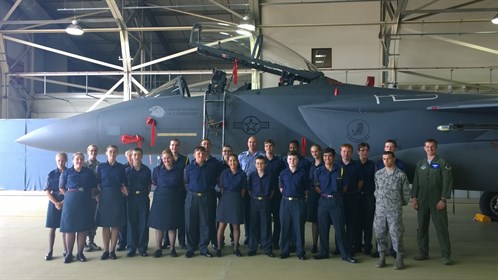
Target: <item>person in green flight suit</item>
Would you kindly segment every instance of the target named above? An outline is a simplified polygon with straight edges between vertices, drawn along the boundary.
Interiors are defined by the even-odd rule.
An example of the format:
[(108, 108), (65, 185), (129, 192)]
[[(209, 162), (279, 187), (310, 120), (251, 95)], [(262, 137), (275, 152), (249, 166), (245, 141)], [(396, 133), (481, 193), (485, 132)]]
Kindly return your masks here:
[(450, 265), (453, 263), (451, 259), (451, 247), (449, 238), (447, 210), (446, 200), (450, 198), (453, 185), (452, 169), (449, 163), (437, 155), (437, 141), (433, 139), (427, 139), (424, 144), (424, 148), (427, 158), (418, 162), (415, 171), (411, 195), (413, 198), (413, 206), (417, 213), (418, 227), (417, 232), (418, 254), (413, 258), (416, 260), (425, 260), (429, 258), (429, 240), (428, 229), (431, 216), (437, 233), (443, 265)]

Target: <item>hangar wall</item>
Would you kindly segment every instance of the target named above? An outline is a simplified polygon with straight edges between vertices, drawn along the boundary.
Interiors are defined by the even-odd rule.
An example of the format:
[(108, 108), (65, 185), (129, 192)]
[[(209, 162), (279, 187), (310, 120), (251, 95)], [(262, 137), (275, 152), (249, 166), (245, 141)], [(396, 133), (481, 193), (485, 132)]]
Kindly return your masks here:
[[(380, 42), (378, 38), (379, 26), (375, 25), (369, 26), (314, 26), (314, 24), (337, 22), (352, 23), (360, 18), (366, 22), (375, 22), (379, 21), (380, 4), (376, 2), (372, 3), (361, 2), (363, 3), (339, 3), (333, 5), (334, 9), (330, 9), (330, 5), (324, 4), (289, 5), (263, 6), (261, 10), (262, 26), (271, 26), (263, 28), (263, 33), (272, 37), (294, 50), (307, 59), (311, 61), (311, 48), (332, 48), (332, 68), (342, 69), (369, 68), (381, 68), (381, 55)], [(325, 75), (338, 80), (354, 84), (365, 84), (367, 76), (375, 76), (376, 81), (380, 81), (380, 71), (362, 71), (358, 72), (340, 71), (324, 71)], [(272, 80), (263, 80), (263, 86), (277, 86)], [(292, 24), (310, 24), (310, 27), (293, 27)], [(271, 27), (273, 25), (291, 25), (287, 27)]]

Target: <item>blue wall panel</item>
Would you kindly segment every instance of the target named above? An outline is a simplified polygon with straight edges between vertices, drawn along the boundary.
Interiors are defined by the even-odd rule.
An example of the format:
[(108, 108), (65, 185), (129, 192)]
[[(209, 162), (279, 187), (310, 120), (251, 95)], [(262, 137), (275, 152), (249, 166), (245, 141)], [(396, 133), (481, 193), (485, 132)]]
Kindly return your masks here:
[(25, 146), (14, 142), (18, 138), (26, 133), (25, 120), (18, 119), (20, 120), (0, 120), (0, 189), (7, 190), (24, 190), (25, 170)]

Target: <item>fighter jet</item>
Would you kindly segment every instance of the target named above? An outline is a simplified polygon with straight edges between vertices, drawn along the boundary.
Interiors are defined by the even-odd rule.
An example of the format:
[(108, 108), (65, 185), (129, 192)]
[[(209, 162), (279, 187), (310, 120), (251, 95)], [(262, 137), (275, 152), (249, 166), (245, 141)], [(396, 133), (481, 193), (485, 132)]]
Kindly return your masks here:
[[(498, 176), (496, 170), (498, 163), (498, 94), (465, 94), (431, 93), (346, 84), (327, 77), (308, 61), (283, 45), (263, 35), (237, 29), (223, 24), (195, 24), (191, 34), (191, 44), (197, 48), (199, 54), (234, 62), (234, 74), (215, 70), (208, 90), (203, 96), (191, 96), (184, 78), (180, 76), (147, 96), (107, 107), (58, 121), (34, 131), (18, 139), (19, 143), (48, 150), (83, 151), (90, 142), (102, 147), (115, 143), (122, 151), (139, 144), (146, 153), (157, 154), (167, 146), (171, 138), (178, 138), (181, 142), (183, 153), (189, 153), (205, 137), (212, 139), (214, 155), (224, 143), (232, 145), (235, 152), (247, 150), (246, 141), (250, 135), (255, 135), (260, 142), (267, 138), (275, 140), (279, 153), (286, 153), (288, 140), (295, 139), (302, 141), (304, 151), (309, 143), (316, 143), (338, 149), (344, 142), (356, 145), (361, 142), (368, 142), (372, 148), (371, 155), (378, 157), (382, 153), (384, 140), (395, 139), (401, 149), (395, 154), (407, 164), (410, 179), (416, 162), (424, 158), (423, 144), (426, 138), (436, 138), (439, 143), (439, 154), (453, 165), (455, 189), (478, 190), (483, 192), (480, 205), (484, 213), (498, 220)], [(229, 90), (228, 84), (236, 84), (238, 67), (252, 68), (257, 73), (268, 73), (278, 81), (278, 86), (253, 90), (251, 84), (245, 84), (234, 90)]]

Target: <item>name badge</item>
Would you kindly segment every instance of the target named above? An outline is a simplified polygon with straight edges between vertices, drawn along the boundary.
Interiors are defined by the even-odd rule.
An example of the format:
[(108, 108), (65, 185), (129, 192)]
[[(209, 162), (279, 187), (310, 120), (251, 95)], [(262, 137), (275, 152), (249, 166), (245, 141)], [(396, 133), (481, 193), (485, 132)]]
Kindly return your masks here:
[(436, 163), (431, 163), (431, 168), (435, 169), (439, 169), (440, 168), (440, 164)]

